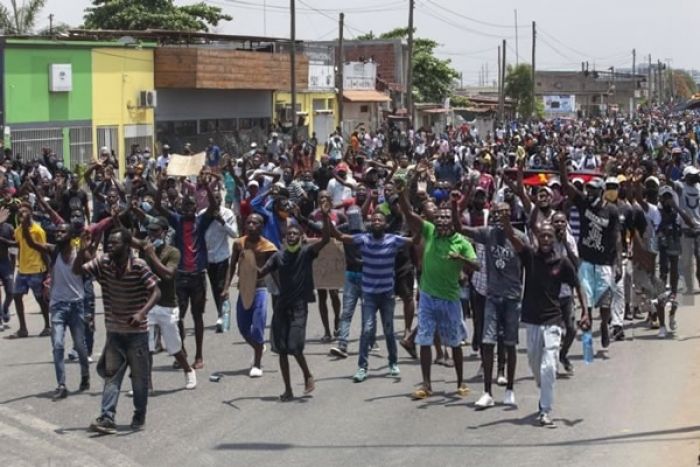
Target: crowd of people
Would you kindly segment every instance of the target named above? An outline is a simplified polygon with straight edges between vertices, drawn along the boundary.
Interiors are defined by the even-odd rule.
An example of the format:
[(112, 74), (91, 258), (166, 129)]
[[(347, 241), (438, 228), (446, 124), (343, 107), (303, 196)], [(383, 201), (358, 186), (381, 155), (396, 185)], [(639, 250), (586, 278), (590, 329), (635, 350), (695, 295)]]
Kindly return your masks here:
[[(516, 405), (515, 376), (520, 325), (525, 326), (528, 361), (540, 391), (538, 423), (551, 428), (556, 374), (575, 374), (569, 355), (578, 330), (590, 330), (599, 316), (600, 352), (607, 352), (612, 341), (623, 341), (626, 322), (643, 319), (663, 338), (677, 330), (678, 293), (693, 294), (700, 275), (700, 224), (699, 115), (649, 107), (634, 116), (511, 122), (483, 135), (467, 124), (447, 127), (442, 133), (391, 126), (343, 134), (336, 129), (316, 158), (318, 141), (285, 144), (276, 133), (244, 154), (226, 154), (211, 140), (200, 173), (191, 177), (169, 175), (171, 148), (164, 143), (157, 158), (148, 148), (133, 148), (122, 169), (114, 152), (105, 147), (80, 176), (68, 170), (49, 148), (35, 161), (21, 161), (7, 149), (0, 170), (0, 278), (3, 286), (2, 327), (15, 326), (10, 310), (14, 302), (17, 328), (11, 338), (28, 337), (23, 297), (31, 290), (44, 318), (40, 336), (51, 336), (57, 384), (54, 400), (67, 398), (65, 331), (70, 330), (73, 345), (67, 356), (80, 361), (80, 390), (88, 390), (96, 327), (94, 281), (101, 285), (106, 341), (95, 370), (104, 380), (101, 410), (90, 429), (114, 434), (117, 402), (124, 376), (130, 372), (134, 411), (131, 427), (139, 430), (145, 423), (153, 354), (164, 349), (183, 373), (187, 390), (197, 387), (197, 371), (204, 369), (204, 315), (208, 286), (217, 312), (216, 333), (227, 331), (231, 316), (252, 353), (249, 377), (262, 377), (266, 341), (278, 356), (286, 401), (293, 398), (288, 356), (293, 356), (303, 373), (305, 394), (315, 390), (315, 381), (304, 354), (309, 303), (317, 302), (329, 354), (341, 360), (349, 357), (351, 322), (360, 301), (361, 323), (354, 383), (369, 378), (368, 356), (377, 346), (377, 319), (384, 329), (389, 377), (400, 376), (398, 346), (420, 362), (422, 384), (410, 394), (415, 400), (432, 397), (431, 365), (454, 367), (458, 396), (469, 394), (463, 375), (464, 347), (480, 355), (483, 392), (474, 404), (479, 411), (495, 405), (494, 366), (497, 386), (504, 386), (503, 404)], [(333, 289), (316, 289), (311, 265), (331, 242), (343, 247), (345, 259), (344, 283)], [(194, 327), (194, 351), (184, 345), (188, 310)], [(403, 330), (394, 331), (397, 296), (403, 308)], [(269, 298), (272, 311), (270, 334), (265, 336)]]

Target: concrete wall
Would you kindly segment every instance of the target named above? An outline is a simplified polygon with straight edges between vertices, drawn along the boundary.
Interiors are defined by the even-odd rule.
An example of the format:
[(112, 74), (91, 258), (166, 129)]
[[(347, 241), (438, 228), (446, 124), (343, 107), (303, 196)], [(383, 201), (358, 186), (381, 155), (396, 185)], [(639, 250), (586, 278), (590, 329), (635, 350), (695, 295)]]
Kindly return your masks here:
[(156, 121), (195, 120), (205, 118), (272, 118), (272, 91), (222, 90), (182, 89), (158, 89), (158, 106), (155, 113)]

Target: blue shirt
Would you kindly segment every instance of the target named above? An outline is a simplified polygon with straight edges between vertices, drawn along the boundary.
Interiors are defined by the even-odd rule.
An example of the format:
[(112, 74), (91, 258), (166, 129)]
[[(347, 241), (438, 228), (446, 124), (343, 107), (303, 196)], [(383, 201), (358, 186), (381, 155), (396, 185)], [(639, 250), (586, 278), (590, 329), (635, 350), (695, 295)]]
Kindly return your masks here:
[(406, 238), (391, 234), (386, 234), (382, 237), (378, 239), (371, 234), (367, 233), (353, 235), (353, 244), (359, 248), (362, 258), (363, 269), (362, 270), (362, 293), (380, 293), (393, 292), (394, 288), (395, 266), (395, 258), (398, 250), (404, 247), (407, 242)]
[(218, 167), (221, 153), (220, 149), (217, 145), (213, 145), (208, 148), (206, 153), (207, 159), (207, 165), (210, 167)]
[(172, 211), (168, 211), (168, 221), (175, 231), (174, 241), (173, 244), (181, 253), (180, 260), (177, 270), (190, 273), (204, 271), (208, 263), (207, 250), (205, 238), (205, 233), (214, 218), (206, 213), (198, 215), (192, 220), (184, 220), (182, 215)]
[(280, 250), (282, 246), (282, 225), (285, 221), (281, 219), (273, 212), (272, 208), (273, 204), (271, 202), (270, 207), (266, 207), (265, 202), (266, 194), (262, 193), (254, 198), (250, 201), (250, 206), (254, 213), (259, 214), (263, 219), (264, 223), (262, 235), (271, 242)]

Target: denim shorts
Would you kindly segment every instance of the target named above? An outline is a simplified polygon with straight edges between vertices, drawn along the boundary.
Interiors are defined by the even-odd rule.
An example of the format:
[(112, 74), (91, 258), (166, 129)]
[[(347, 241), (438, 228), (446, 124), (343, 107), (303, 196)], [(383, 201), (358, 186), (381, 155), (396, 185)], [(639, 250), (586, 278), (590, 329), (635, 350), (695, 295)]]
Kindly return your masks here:
[(460, 300), (446, 300), (434, 297), (422, 291), (419, 296), (418, 329), (417, 336), (415, 342), (421, 346), (429, 346), (433, 345), (435, 332), (438, 330), (442, 345), (453, 347), (459, 346), (461, 342), (466, 339), (466, 331), (462, 319), (462, 309)]
[(16, 276), (14, 286), (14, 293), (24, 295), (31, 289), (36, 297), (41, 297), (43, 292), (44, 285), (43, 282), (45, 277), (45, 273), (29, 274), (24, 274), (18, 273)]
[(504, 344), (510, 346), (518, 345), (518, 336), (521, 305), (520, 299), (514, 299), (502, 297), (487, 296), (485, 305), (482, 343), (487, 344), (496, 344), (498, 341), (498, 336), (502, 335)]

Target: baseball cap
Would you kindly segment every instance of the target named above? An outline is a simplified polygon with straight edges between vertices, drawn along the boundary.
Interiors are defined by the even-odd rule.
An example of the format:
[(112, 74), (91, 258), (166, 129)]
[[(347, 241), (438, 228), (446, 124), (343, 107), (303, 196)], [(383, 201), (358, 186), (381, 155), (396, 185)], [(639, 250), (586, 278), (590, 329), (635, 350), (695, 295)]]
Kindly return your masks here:
[(550, 187), (555, 186), (561, 186), (561, 182), (559, 178), (557, 177), (552, 177), (548, 180), (547, 185), (548, 186)]
[(650, 177), (646, 178), (644, 183), (646, 184), (650, 182), (652, 182), (656, 184), (658, 187), (660, 184), (660, 183), (659, 179), (655, 176), (648, 176)]
[(670, 186), (666, 185), (662, 187), (661, 187), (659, 191), (659, 196), (669, 195), (673, 196), (674, 195), (674, 191), (673, 190)]
[(617, 177), (609, 177), (605, 179), (605, 185), (612, 185), (619, 186), (619, 182), (620, 183)]
[(250, 180), (247, 185), (249, 187), (254, 186), (259, 188), (259, 183), (255, 180)]
[(149, 223), (147, 228), (150, 230), (153, 229), (160, 229), (167, 230), (169, 227), (169, 223), (164, 217), (160, 216), (155, 218), (154, 218), (152, 222)]
[(585, 182), (583, 178), (580, 177), (576, 177), (572, 179), (572, 184), (580, 184), (581, 186), (585, 185)]
[(591, 179), (586, 183), (586, 186), (589, 186), (593, 188), (603, 188), (604, 182), (602, 178), (598, 177), (595, 177)]
[(109, 148), (106, 146), (104, 146), (100, 148), (100, 154), (109, 154), (110, 152)]
[(694, 166), (687, 166), (683, 171), (683, 176), (692, 175), (696, 175), (700, 174), (700, 170)]

